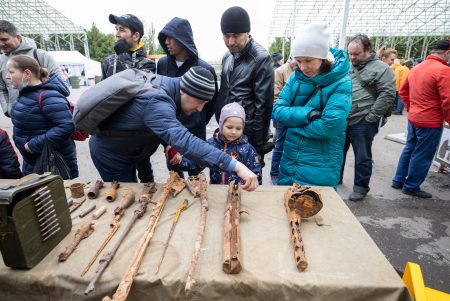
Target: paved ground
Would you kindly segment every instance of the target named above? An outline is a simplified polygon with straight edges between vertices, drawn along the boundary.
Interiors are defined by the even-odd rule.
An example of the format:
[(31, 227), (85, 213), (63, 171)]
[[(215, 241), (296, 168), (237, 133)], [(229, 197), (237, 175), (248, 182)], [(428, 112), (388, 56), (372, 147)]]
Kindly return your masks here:
[[(392, 116), (387, 124), (375, 138), (373, 150), (374, 158), (374, 168), (369, 195), (364, 201), (355, 203), (345, 200), (352, 190), (354, 161), (352, 151), (349, 152), (344, 178), (344, 184), (339, 186), (338, 192), (390, 262), (398, 270), (402, 272), (408, 260), (420, 264), (424, 275), (426, 285), (450, 293), (450, 176), (446, 174), (438, 174), (436, 166), (431, 168), (427, 179), (421, 188), (433, 194), (433, 199), (425, 200), (409, 197), (390, 187), (390, 180), (395, 172), (396, 164), (402, 149), (404, 145), (383, 139), (387, 134), (403, 132), (406, 128), (406, 116)], [(99, 176), (91, 161), (87, 142), (77, 142), (79, 169), (82, 180), (94, 180)], [(162, 149), (151, 159), (155, 172), (155, 181), (164, 182), (168, 175)], [(0, 127), (8, 131), (12, 136), (12, 127), (9, 119), (0, 116)], [(269, 168), (265, 167), (263, 171), (263, 185), (270, 185)], [(70, 100), (75, 101), (86, 88), (73, 90)], [(217, 126), (213, 120), (208, 126), (208, 138)], [(270, 166), (271, 155), (266, 158), (267, 166)]]

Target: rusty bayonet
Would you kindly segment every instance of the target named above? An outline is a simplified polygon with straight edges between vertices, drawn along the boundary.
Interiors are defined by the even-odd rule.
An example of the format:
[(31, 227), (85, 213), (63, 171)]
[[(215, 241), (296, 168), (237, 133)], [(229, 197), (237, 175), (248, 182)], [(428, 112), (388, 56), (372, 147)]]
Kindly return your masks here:
[(187, 208), (189, 203), (187, 199), (184, 199), (184, 200), (178, 207), (174, 217), (170, 231), (168, 237), (164, 246), (164, 249), (160, 259), (156, 270), (155, 273), (156, 274), (158, 273), (163, 260), (169, 244), (169, 242), (174, 232), (176, 225), (181, 214)]

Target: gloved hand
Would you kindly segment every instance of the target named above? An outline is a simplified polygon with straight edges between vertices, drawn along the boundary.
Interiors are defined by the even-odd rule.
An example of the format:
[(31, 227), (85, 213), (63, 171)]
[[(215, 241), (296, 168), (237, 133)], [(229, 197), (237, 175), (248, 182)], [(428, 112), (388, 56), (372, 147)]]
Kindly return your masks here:
[(321, 118), (322, 112), (318, 110), (314, 110), (316, 109), (312, 110), (308, 115), (307, 118), (309, 122), (313, 121), (317, 119)]
[(121, 39), (117, 40), (114, 46), (114, 51), (115, 51), (117, 55), (128, 52), (128, 47), (127, 43), (124, 39)]

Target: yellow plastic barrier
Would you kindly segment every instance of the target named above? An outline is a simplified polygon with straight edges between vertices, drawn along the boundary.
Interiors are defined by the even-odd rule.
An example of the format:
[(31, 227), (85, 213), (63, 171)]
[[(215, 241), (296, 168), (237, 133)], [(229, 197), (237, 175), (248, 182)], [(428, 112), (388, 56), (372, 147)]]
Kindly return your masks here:
[(416, 263), (408, 262), (406, 265), (404, 273), (402, 279), (408, 289), (409, 293), (413, 297), (415, 301), (450, 301), (450, 294), (445, 293), (431, 288), (426, 287), (424, 282), (420, 266)]

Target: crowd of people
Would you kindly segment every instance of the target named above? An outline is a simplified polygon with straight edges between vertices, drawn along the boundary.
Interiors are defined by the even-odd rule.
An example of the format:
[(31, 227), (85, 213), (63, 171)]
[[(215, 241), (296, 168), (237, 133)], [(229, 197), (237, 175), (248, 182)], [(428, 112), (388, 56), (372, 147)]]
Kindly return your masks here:
[[(265, 166), (265, 155), (273, 149), (270, 171), (271, 181), (274, 185), (290, 185), (294, 183), (316, 186), (330, 186), (337, 189), (343, 178), (347, 153), (351, 146), (356, 157), (353, 190), (348, 199), (352, 201), (362, 201), (369, 191), (372, 172), (372, 141), (391, 113), (401, 115), (405, 107), (408, 114), (408, 137), (391, 186), (408, 195), (424, 198), (433, 197), (419, 187), (425, 179), (438, 145), (444, 122), (450, 123), (450, 47), (448, 39), (432, 45), (430, 55), (421, 63), (415, 66), (412, 60), (400, 60), (395, 49), (383, 47), (376, 54), (369, 38), (362, 34), (351, 37), (346, 50), (330, 48), (327, 24), (313, 23), (304, 26), (292, 43), (289, 57), (286, 63), (280, 53), (271, 54), (252, 38), (250, 17), (243, 8), (235, 6), (228, 9), (222, 14), (220, 25), (227, 51), (223, 56), (220, 86), (214, 68), (199, 57), (189, 20), (176, 17), (169, 21), (158, 34), (158, 40), (166, 55), (156, 63), (148, 58), (142, 38), (144, 33), (143, 23), (135, 15), (109, 16), (109, 21), (116, 26), (114, 53), (102, 62), (103, 81), (114, 80), (123, 70), (136, 69), (155, 74), (148, 82), (149, 92), (141, 94), (115, 111), (101, 123), (97, 131), (89, 140), (91, 159), (104, 181), (153, 182), (154, 178), (150, 158), (161, 143), (165, 147), (167, 169), (194, 176), (209, 166), (211, 184), (227, 184), (233, 180), (241, 181), (244, 189), (252, 191), (262, 182), (262, 170)], [(37, 49), (34, 41), (20, 35), (13, 23), (0, 19), (0, 103), (5, 116), (10, 117), (13, 125), (13, 140), (23, 159), (22, 169), (6, 132), (0, 129), (0, 178), (17, 178), (33, 172), (45, 145), (50, 145), (64, 160), (70, 172), (68, 178), (78, 177), (76, 147), (72, 137), (75, 127), (67, 98), (70, 90), (64, 72), (47, 52)], [(206, 137), (206, 126), (214, 115), (219, 125), (212, 137)], [(269, 127), (272, 119), (275, 130), (272, 143)]]

